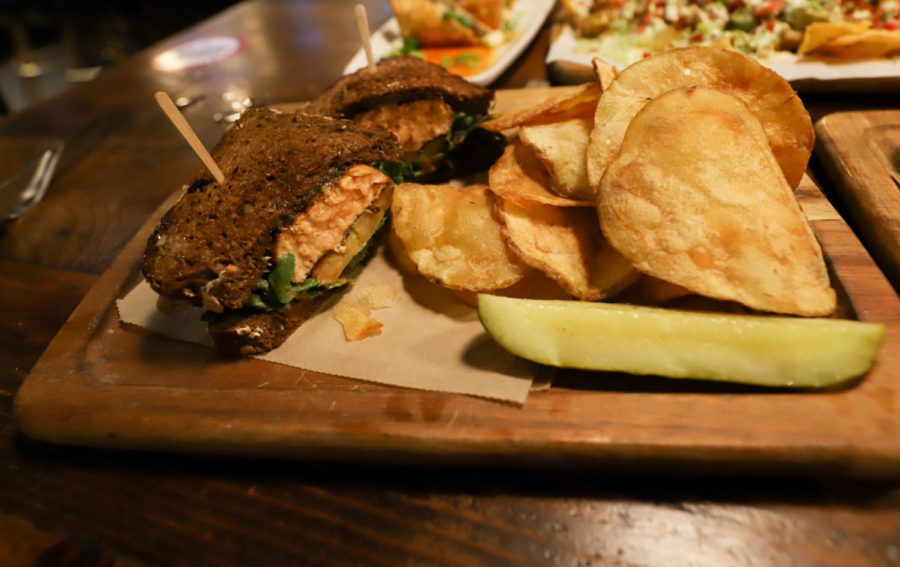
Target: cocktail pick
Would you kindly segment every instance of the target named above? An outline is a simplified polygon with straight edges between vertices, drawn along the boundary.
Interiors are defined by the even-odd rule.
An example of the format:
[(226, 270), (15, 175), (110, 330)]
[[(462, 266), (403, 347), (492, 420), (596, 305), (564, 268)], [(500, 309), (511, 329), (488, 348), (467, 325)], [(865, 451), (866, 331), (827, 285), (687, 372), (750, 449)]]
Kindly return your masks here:
[(376, 69), (376, 65), (372, 49), (369, 27), (365, 7), (361, 4), (357, 4), (355, 10), (359, 31), (367, 59), (369, 71), (374, 72)]
[(167, 93), (159, 91), (155, 95), (156, 100), (163, 111), (190, 146), (216, 180), (220, 184), (224, 181), (225, 177), (223, 173), (204, 146), (186, 120)]

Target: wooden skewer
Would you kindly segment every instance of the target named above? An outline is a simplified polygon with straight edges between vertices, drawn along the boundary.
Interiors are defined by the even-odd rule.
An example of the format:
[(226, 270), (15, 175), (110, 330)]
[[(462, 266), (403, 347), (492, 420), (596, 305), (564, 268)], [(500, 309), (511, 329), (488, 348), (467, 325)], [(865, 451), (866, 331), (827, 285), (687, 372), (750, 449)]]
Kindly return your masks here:
[(225, 178), (224, 174), (203, 145), (182, 114), (177, 108), (167, 93), (159, 91), (155, 95), (156, 100), (163, 111), (203, 163), (214, 177), (217, 182), (221, 184)]
[(372, 72), (376, 71), (376, 65), (372, 49), (369, 27), (365, 7), (361, 4), (356, 4), (355, 11), (359, 30), (368, 63), (368, 70)]

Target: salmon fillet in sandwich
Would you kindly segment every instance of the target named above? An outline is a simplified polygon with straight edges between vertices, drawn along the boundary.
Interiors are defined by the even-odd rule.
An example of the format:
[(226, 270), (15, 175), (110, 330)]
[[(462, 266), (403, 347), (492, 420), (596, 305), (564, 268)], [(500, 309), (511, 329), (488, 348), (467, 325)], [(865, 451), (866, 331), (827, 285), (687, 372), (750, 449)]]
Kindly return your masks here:
[(491, 90), (471, 83), (440, 66), (413, 56), (393, 56), (379, 61), (374, 72), (364, 68), (340, 79), (302, 109), (305, 113), (348, 119), (364, 126), (382, 126), (397, 136), (403, 154), (401, 160), (386, 170), (396, 181), (411, 180), (437, 182), (456, 175), (487, 169), (501, 154), (505, 140), (502, 136), (479, 127), (488, 117), (494, 94)]
[(352, 122), (317, 116), (283, 113), (265, 108), (251, 108), (228, 130), (212, 154), (226, 177), (220, 185), (205, 170), (195, 175), (181, 198), (165, 215), (147, 242), (141, 270), (153, 289), (164, 298), (184, 301), (205, 308), (209, 332), (218, 350), (225, 355), (248, 355), (274, 349), (320, 307), (328, 292), (350, 282), (344, 273), (358, 261), (390, 206), (392, 180), (370, 164), (397, 160), (400, 152), (395, 137), (382, 128), (364, 128)]

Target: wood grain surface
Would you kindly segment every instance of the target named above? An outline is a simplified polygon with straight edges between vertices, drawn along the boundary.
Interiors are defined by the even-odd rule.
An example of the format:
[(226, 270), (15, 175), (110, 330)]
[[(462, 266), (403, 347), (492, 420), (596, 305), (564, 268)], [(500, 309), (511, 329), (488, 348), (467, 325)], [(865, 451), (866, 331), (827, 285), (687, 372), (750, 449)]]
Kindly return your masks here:
[(831, 114), (816, 123), (818, 150), (825, 158), (822, 162), (828, 174), (834, 179), (838, 194), (851, 220), (858, 228), (860, 236), (896, 288), (900, 290), (900, 171), (896, 171), (897, 179), (890, 176), (892, 152), (900, 153), (900, 110), (887, 111), (847, 112)]
[[(17, 423), (26, 434), (47, 441), (91, 446), (338, 460), (438, 464), (478, 464), (557, 467), (654, 468), (689, 470), (759, 470), (806, 473), (826, 466), (833, 473), (892, 475), (900, 473), (900, 415), (894, 411), (900, 396), (900, 302), (853, 234), (807, 177), (800, 189), (806, 209), (814, 212), (812, 224), (833, 272), (833, 283), (840, 293), (843, 315), (887, 324), (887, 338), (873, 370), (861, 382), (827, 393), (789, 392), (598, 373), (560, 373), (551, 391), (532, 394), (523, 408), (460, 396), (376, 386), (260, 361), (219, 361), (213, 352), (194, 345), (182, 345), (119, 325), (114, 304), (140, 278), (137, 269), (146, 240), (168, 203), (147, 222), (66, 323), (19, 390), (16, 402)], [(498, 112), (529, 106), (551, 95), (551, 89), (498, 90), (495, 103)]]
[[(0, 241), (0, 566), (141, 565), (513, 565), (630, 566), (683, 565), (748, 566), (890, 566), (900, 562), (900, 482), (837, 476), (825, 465), (807, 476), (686, 474), (642, 470), (628, 473), (498, 469), (482, 466), (433, 467), (216, 457), (74, 448), (34, 441), (18, 432), (12, 417), (12, 396), (56, 333), (150, 215), (199, 165), (153, 104), (152, 93), (161, 89), (173, 95), (196, 93), (204, 96), (184, 112), (207, 146), (220, 136), (223, 127), (211, 120), (222, 90), (229, 85), (243, 87), (258, 105), (305, 99), (332, 82), (359, 45), (349, 0), (243, 2), (199, 26), (184, 31), (65, 93), (0, 122), (0, 139), (60, 137), (84, 156), (54, 182), (47, 200), (20, 219)], [(188, 39), (222, 33), (240, 34), (247, 43), (240, 55), (216, 66), (183, 73), (159, 73), (148, 62), (160, 50)], [(548, 36), (546, 31), (494, 86), (514, 89), (547, 79), (543, 62)], [(804, 96), (804, 102), (816, 119), (831, 112), (898, 107), (896, 96)], [(388, 1), (365, 1), (374, 29), (389, 16)], [(85, 127), (102, 116), (114, 125), (97, 144)], [(396, 407), (397, 420), (438, 413), (438, 407)], [(835, 197), (837, 191), (819, 174), (825, 194)], [(855, 252), (844, 254), (846, 268), (854, 268)]]

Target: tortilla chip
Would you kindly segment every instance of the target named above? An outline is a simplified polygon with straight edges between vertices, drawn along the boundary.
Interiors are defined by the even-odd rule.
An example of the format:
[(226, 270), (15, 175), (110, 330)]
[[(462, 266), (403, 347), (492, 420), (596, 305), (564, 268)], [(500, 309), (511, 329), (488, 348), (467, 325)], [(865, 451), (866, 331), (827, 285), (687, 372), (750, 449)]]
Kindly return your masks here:
[(869, 29), (869, 24), (864, 23), (842, 22), (815, 22), (808, 25), (804, 30), (802, 41), (797, 51), (798, 56), (814, 51), (818, 48), (827, 44), (833, 40), (843, 36), (853, 36), (861, 34)]
[(858, 59), (874, 59), (889, 58), (900, 54), (900, 30), (870, 30), (854, 35), (844, 35), (831, 40), (824, 44), (818, 46), (808, 52), (819, 56), (839, 58), (847, 60)]
[(768, 143), (766, 132), (758, 119), (739, 98), (709, 88), (695, 87), (675, 90), (649, 101), (631, 121), (618, 152), (602, 178), (598, 211), (603, 232), (612, 245), (643, 272), (711, 298), (737, 301), (756, 310), (811, 316), (829, 315), (837, 306), (821, 250)]

